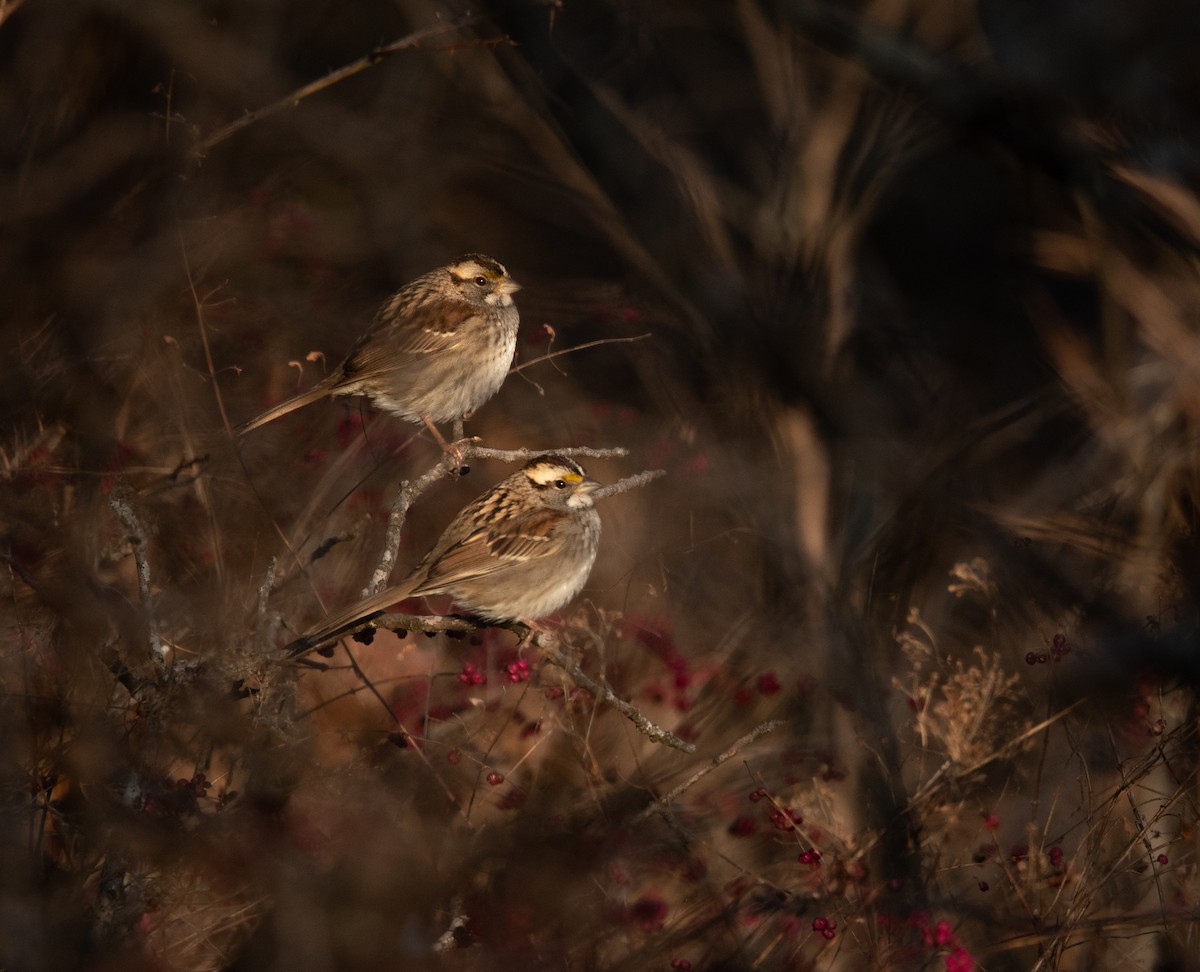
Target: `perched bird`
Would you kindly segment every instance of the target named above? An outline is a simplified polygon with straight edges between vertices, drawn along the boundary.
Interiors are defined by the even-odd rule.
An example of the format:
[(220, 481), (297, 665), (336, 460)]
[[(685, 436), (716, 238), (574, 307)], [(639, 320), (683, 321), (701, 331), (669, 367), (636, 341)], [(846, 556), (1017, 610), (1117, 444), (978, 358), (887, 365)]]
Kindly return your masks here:
[(503, 383), (514, 355), (519, 317), (512, 295), (520, 288), (501, 263), (483, 254), (468, 254), (405, 285), (381, 306), (368, 330), (356, 341), (342, 364), (312, 388), (273, 407), (234, 430), (241, 435), (328, 395), (366, 394), (377, 408), (412, 422), (424, 422), (444, 445), (434, 423), (461, 420), (491, 398)]
[(369, 597), (331, 617), (287, 647), (294, 654), (336, 638), (382, 614), (387, 607), (408, 597), (449, 594), (459, 607), (486, 622), (529, 621), (549, 615), (570, 601), (583, 588), (596, 558), (601, 525), (592, 494), (599, 487), (575, 461), (562, 455), (547, 454), (537, 457), (461, 510), (426, 556), (405, 581)]

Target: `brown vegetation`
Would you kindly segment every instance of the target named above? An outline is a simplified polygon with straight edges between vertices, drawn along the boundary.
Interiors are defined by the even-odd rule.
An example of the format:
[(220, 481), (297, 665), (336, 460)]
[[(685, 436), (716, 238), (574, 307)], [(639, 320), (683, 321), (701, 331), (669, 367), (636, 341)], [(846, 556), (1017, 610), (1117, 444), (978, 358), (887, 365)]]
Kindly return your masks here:
[[(5, 358), (0, 476), (0, 967), (8, 969), (709, 969), (1184, 970), (1198, 967), (1196, 502), (1200, 490), (1200, 147), (1187, 6), (1047, 5), (1027, 21), (1022, 5), (915, 0), (861, 4), (486, 0), (467, 13), (414, 0), (352, 5), (0, 1), (0, 287)], [(230, 427), (328, 373), (391, 287), (469, 250), (495, 254), (523, 286), (517, 370), (467, 427), (493, 449), (627, 448), (585, 464), (603, 482), (662, 467), (666, 477), (604, 500), (602, 553), (586, 590), (540, 639), (450, 622), (294, 659), (281, 646), (372, 582), (396, 494), (442, 458), (428, 433), (351, 402), (322, 402), (236, 441)], [(513, 468), (481, 453), (465, 478), (431, 473), (406, 511), (396, 569), (412, 565), (462, 505)]]

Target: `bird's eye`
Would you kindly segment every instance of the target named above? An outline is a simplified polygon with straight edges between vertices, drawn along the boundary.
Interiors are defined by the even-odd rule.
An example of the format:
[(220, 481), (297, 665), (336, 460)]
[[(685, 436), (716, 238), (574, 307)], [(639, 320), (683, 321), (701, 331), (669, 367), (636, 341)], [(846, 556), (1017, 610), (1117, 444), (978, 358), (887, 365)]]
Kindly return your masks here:
[(567, 488), (567, 484), (564, 480), (560, 479), (554, 482), (555, 488), (561, 490)]
[(486, 286), (488, 282), (486, 278), (482, 274), (474, 278), (474, 283), (481, 288)]

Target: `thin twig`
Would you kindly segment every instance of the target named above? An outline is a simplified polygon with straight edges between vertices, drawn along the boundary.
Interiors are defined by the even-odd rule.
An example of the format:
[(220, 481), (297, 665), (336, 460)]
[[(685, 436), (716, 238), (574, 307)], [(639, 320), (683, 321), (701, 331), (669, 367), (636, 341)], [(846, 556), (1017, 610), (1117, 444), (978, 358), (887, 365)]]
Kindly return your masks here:
[(614, 338), (599, 339), (545, 354), (510, 368), (509, 374), (518, 373), (534, 365), (589, 348), (610, 344), (631, 343), (651, 338), (651, 332), (639, 335)]
[[(195, 156), (201, 160), (210, 149), (239, 131), (269, 116), (297, 106), (304, 99), (372, 67), (391, 56), (403, 51), (419, 48), (422, 42), (434, 37), (462, 30), (476, 22), (474, 18), (468, 18), (457, 22), (439, 25), (414, 32), (401, 39), (374, 49), (359, 59), (331, 72), (322, 78), (303, 86), (274, 102), (246, 114), (241, 118), (222, 127), (199, 142), (194, 149)], [(477, 40), (472, 46), (491, 46), (511, 42), (505, 36)]]
[(695, 745), (684, 741), (669, 731), (657, 726), (644, 716), (636, 707), (615, 695), (607, 685), (596, 681), (583, 672), (578, 662), (568, 656), (559, 648), (556, 640), (552, 640), (543, 634), (538, 637), (537, 644), (549, 661), (566, 671), (577, 684), (585, 688), (599, 701), (615, 709), (631, 721), (636, 728), (654, 742), (668, 746), (689, 754), (695, 752)]
[[(195, 311), (197, 324), (211, 387), (224, 427), (228, 434), (230, 426), (219, 383), (216, 378), (216, 371), (204, 315), (204, 305), (197, 291), (183, 234), (177, 223), (176, 229), (183, 265)], [(208, 500), (205, 480), (198, 476), (195, 481), (198, 496), (208, 515), (210, 526), (210, 541), (214, 551), (213, 563), (218, 580), (222, 579), (224, 559), (222, 548), (222, 534), (215, 521), (213, 504)]]
[(666, 475), (666, 470), (648, 470), (601, 487), (593, 491), (592, 496), (594, 500), (598, 501), (607, 497), (634, 489), (661, 477)]
[(733, 757), (742, 749), (767, 734), (781, 728), (786, 724), (784, 720), (770, 720), (759, 725), (738, 740), (726, 750), (712, 759), (708, 764), (695, 772), (688, 779), (648, 806), (634, 818), (634, 822), (640, 822), (656, 812), (662, 813), (666, 817), (670, 812), (670, 805), (702, 778)]
[(957, 765), (953, 760), (947, 760), (921, 787), (908, 801), (907, 810), (911, 811), (940, 785), (943, 778), (949, 776), (953, 780), (966, 780), (994, 761), (1008, 757), (1016, 753), (1029, 739), (1060, 720), (1088, 700), (1082, 697), (1052, 716), (1029, 728), (1019, 736), (1009, 741), (995, 751), (969, 767), (959, 769), (951, 774)]
[(111, 507), (126, 527), (132, 545), (150, 650), (156, 667), (161, 675), (165, 671), (166, 663), (164, 648), (155, 621), (150, 570), (147, 555), (148, 543), (144, 527), (124, 497), (115, 492), (110, 501)]

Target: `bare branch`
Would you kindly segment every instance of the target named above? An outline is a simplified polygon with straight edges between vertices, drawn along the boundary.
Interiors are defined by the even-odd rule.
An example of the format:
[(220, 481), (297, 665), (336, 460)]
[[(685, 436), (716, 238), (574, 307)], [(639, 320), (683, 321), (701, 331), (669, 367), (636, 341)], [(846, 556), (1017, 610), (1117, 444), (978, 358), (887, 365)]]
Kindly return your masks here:
[(593, 499), (598, 500), (636, 488), (666, 475), (666, 470), (649, 470), (620, 480), (597, 489), (592, 493)]
[(618, 458), (628, 455), (628, 450), (623, 447), (574, 447), (501, 450), (480, 446), (469, 446), (464, 451), (464, 457), (488, 459), (511, 462), (527, 461), (542, 455), (552, 454), (569, 457), (581, 456), (587, 458)]
[(731, 747), (715, 757), (705, 766), (694, 773), (684, 782), (648, 806), (635, 818), (635, 822), (640, 822), (656, 812), (668, 815), (671, 804), (698, 781), (737, 754), (745, 747), (756, 741), (764, 735), (782, 728), (786, 723), (782, 720), (770, 720), (759, 725), (736, 741)]
[(452, 455), (446, 454), (439, 462), (417, 479), (402, 481), (393, 501), (385, 534), (383, 550), (368, 583), (361, 594), (364, 599), (383, 588), (394, 569), (402, 532), (408, 511), (414, 501), (437, 481), (452, 472), (456, 462)]
[[(423, 42), (432, 38), (460, 31), (475, 23), (475, 18), (468, 18), (457, 22), (439, 25), (414, 32), (401, 39), (374, 49), (359, 59), (331, 72), (322, 78), (301, 87), (271, 104), (247, 113), (241, 118), (224, 126), (200, 141), (194, 148), (195, 157), (200, 160), (215, 146), (241, 130), (269, 116), (298, 106), (301, 101), (372, 67), (391, 56), (403, 51), (421, 48)], [(506, 37), (502, 36), (477, 40), (468, 46), (493, 46), (512, 42)]]
[(653, 741), (689, 754), (695, 752), (695, 745), (684, 741), (668, 730), (659, 727), (646, 718), (636, 707), (615, 695), (607, 685), (596, 681), (583, 672), (578, 662), (566, 655), (553, 637), (543, 634), (538, 637), (537, 643), (547, 659), (568, 673), (576, 683), (589, 691), (601, 702), (615, 709), (632, 722), (637, 729)]

